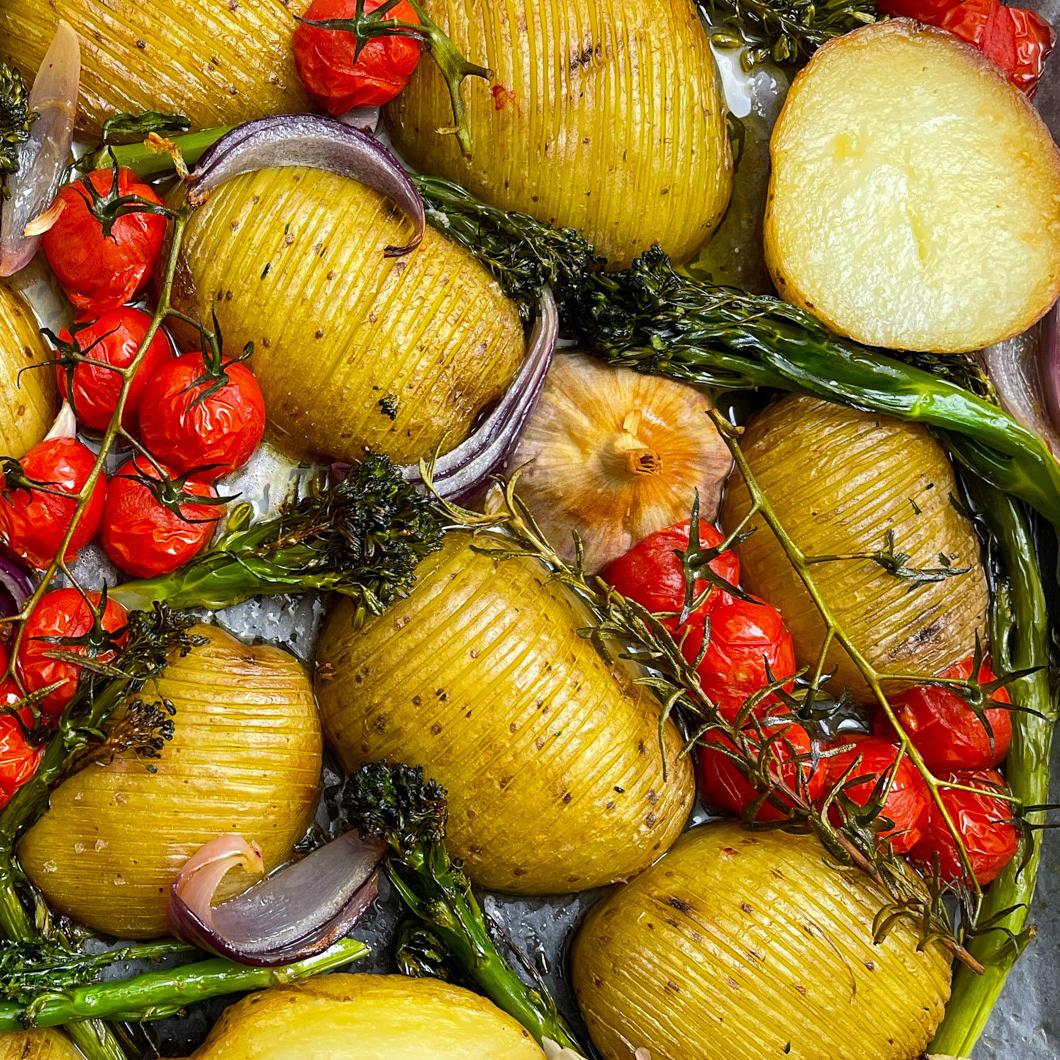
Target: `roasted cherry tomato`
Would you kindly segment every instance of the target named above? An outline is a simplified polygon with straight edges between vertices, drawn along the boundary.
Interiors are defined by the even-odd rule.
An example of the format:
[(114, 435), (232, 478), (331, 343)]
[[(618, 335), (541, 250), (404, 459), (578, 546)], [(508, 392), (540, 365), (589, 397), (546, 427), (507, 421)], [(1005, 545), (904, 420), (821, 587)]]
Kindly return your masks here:
[[(33, 724), (33, 713), (28, 707), (19, 712), (21, 719), (10, 713), (0, 713), (0, 808), (6, 805), (15, 792), (36, 772), (44, 752), (43, 748), (27, 741), (25, 733)], [(24, 698), (12, 677), (0, 679), (0, 709), (13, 707)], [(6, 648), (0, 645), (0, 674), (6, 673), (9, 657)]]
[[(685, 583), (681, 562), (676, 553), (689, 550), (690, 521), (686, 520), (647, 536), (623, 555), (606, 566), (600, 573), (601, 578), (623, 595), (652, 612), (679, 612), (684, 605)], [(732, 585), (738, 584), (740, 573), (739, 560), (734, 550), (726, 550), (709, 563), (711, 570)], [(713, 526), (700, 521), (699, 534), (701, 549), (715, 548), (725, 540), (724, 535)], [(705, 579), (696, 579), (695, 590), (697, 597), (709, 589), (709, 594), (702, 607), (710, 608), (720, 599), (721, 591)]]
[[(1012, 731), (1010, 710), (1004, 706), (985, 708), (983, 715), (991, 730), (957, 692), (941, 686), (922, 685), (892, 696), (891, 704), (903, 729), (930, 769), (936, 773), (947, 770), (982, 769), (998, 765), (1008, 753)], [(874, 734), (889, 740), (896, 738), (893, 727), (881, 709), (874, 717)], [(968, 658), (944, 672), (942, 677), (966, 679), (971, 673), (972, 659)], [(980, 684), (992, 682), (996, 677), (984, 661), (977, 676)], [(1011, 701), (1004, 687), (999, 687), (990, 697), (993, 701), (1007, 704)]]
[(164, 478), (144, 457), (135, 457), (117, 470), (110, 480), (102, 527), (102, 544), (108, 556), (122, 571), (136, 577), (150, 577), (171, 572), (183, 566), (206, 547), (223, 512), (223, 506), (186, 502), (189, 495), (216, 499), (218, 493), (211, 485), (202, 482), (177, 480), (163, 467)]
[[(925, 826), (930, 796), (927, 786), (914, 765), (904, 756), (895, 771), (894, 764), (898, 754), (898, 747), (875, 736), (855, 735), (849, 736), (839, 735), (834, 745), (848, 748), (825, 758), (827, 791), (831, 791), (842, 782), (842, 794), (857, 806), (865, 807), (872, 800), (879, 777), (894, 773), (880, 813), (893, 824), (879, 833), (880, 838), (887, 838), (895, 853), (906, 853), (920, 840)], [(842, 819), (842, 811), (833, 807), (833, 821), (838, 824)]]
[(266, 403), (252, 370), (243, 362), (229, 361), (215, 373), (206, 363), (201, 352), (191, 352), (170, 361), (148, 381), (141, 404), (140, 429), (144, 444), (156, 459), (179, 474), (192, 474), (206, 482), (244, 466), (264, 436)]
[(40, 711), (53, 717), (59, 716), (76, 693), (82, 667), (70, 661), (47, 657), (49, 653), (58, 651), (82, 655), (102, 663), (112, 662), (125, 638), (124, 632), (128, 617), (124, 607), (109, 598), (96, 625), (92, 609), (101, 605), (101, 594), (89, 594), (93, 607), (76, 588), (62, 588), (46, 593), (26, 622), (17, 665), (23, 683), (28, 692), (37, 691), (59, 682), (63, 682), (40, 701)]
[[(792, 794), (813, 804), (821, 798), (825, 789), (825, 768), (822, 760), (814, 758), (811, 738), (804, 726), (794, 721), (762, 724), (761, 733), (751, 726), (744, 731), (761, 756), (757, 764), (765, 769), (772, 780), (783, 784)], [(714, 729), (705, 736), (705, 744), (698, 749), (698, 773), (701, 795), (706, 803), (721, 812), (741, 816), (762, 794), (749, 778), (748, 774), (722, 747), (735, 753), (736, 745), (727, 735)], [(761, 804), (754, 819), (761, 822), (784, 820), (792, 801), (779, 794)]]
[(141, 211), (125, 214), (115, 219), (108, 235), (104, 233), (103, 221), (92, 212), (92, 198), (85, 181), (90, 181), (97, 194), (106, 199), (134, 196), (161, 207), (161, 201), (152, 189), (127, 169), (118, 169), (116, 181), (113, 169), (100, 169), (60, 189), (58, 199), (63, 206), (53, 225), (43, 236), (42, 245), (50, 265), (65, 293), (80, 314), (96, 317), (129, 301), (146, 286), (160, 257), (167, 226), (165, 216)]
[[(45, 569), (57, 554), (77, 506), (77, 500), (56, 495), (55, 491), (72, 495), (77, 494), (88, 479), (96, 460), (95, 454), (74, 437), (60, 437), (45, 440), (31, 448), (20, 463), (27, 482), (39, 484), (47, 489), (5, 482), (0, 498), (0, 528), (12, 550), (40, 569)], [(102, 474), (95, 486), (66, 552), (66, 560), (72, 563), (81, 548), (95, 537), (100, 527), (106, 494), (106, 484)]]
[[(744, 601), (722, 592), (718, 602), (707, 611), (691, 616), (686, 625), (687, 631), (682, 640), (682, 652), (691, 661), (697, 659), (702, 648), (705, 630), (709, 628), (709, 643), (697, 670), (702, 688), (713, 700), (726, 720), (734, 721), (749, 696), (775, 681), (793, 676), (796, 670), (793, 641), (779, 610), (761, 601)], [(754, 713), (763, 717), (777, 701), (775, 695), (766, 696)]]
[[(1013, 820), (1013, 805), (991, 793), (1009, 794), (1003, 777), (995, 769), (939, 775), (940, 781), (981, 789), (983, 794), (943, 787), (938, 791), (969, 857), (972, 873), (981, 887), (995, 879), (1016, 854), (1019, 844), (1020, 832)], [(929, 867), (937, 861), (942, 879), (956, 881), (964, 875), (957, 845), (937, 807), (931, 805), (923, 836), (912, 852), (912, 858)]]
[[(418, 41), (408, 36), (381, 36), (368, 40), (357, 56), (357, 39), (352, 32), (309, 25), (304, 22), (334, 19), (353, 19), (357, 12), (357, 0), (313, 0), (294, 34), (295, 59), (298, 71), (309, 95), (325, 110), (334, 115), (342, 115), (354, 107), (380, 106), (391, 101), (405, 88), (420, 59), (421, 47)], [(390, 9), (386, 19), (418, 25), (419, 19), (411, 5), (403, 0)], [(365, 0), (364, 11), (369, 13), (380, 7), (384, 0)]]
[[(119, 307), (90, 322), (77, 323), (71, 330), (63, 330), (59, 336), (61, 342), (79, 351), (85, 358), (118, 368), (125, 368), (132, 363), (151, 323), (151, 315), (132, 307)], [(119, 374), (105, 367), (96, 367), (82, 363), (71, 364), (57, 363), (56, 374), (61, 394), (69, 401), (80, 423), (93, 430), (103, 431), (108, 427), (117, 405), (123, 381)], [(172, 348), (165, 332), (160, 328), (153, 338), (130, 385), (123, 412), (123, 423), (127, 428), (135, 424), (144, 388), (148, 379), (172, 358)]]

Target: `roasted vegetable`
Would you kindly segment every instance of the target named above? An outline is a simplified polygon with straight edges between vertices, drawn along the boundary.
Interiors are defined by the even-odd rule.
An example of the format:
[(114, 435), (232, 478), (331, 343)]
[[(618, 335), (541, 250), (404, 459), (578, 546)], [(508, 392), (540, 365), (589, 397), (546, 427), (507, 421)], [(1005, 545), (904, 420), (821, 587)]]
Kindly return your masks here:
[(349, 1056), (353, 1047), (359, 1060), (463, 1060), (540, 1060), (545, 1056), (526, 1030), (483, 998), (456, 986), (431, 979), (412, 979), (402, 976), (336, 974), (291, 987), (278, 987), (248, 997), (226, 1010), (203, 1046), (194, 1054), (195, 1060), (299, 1060), (310, 1056), (319, 1060)]
[(144, 4), (131, 0), (111, 0), (103, 6), (95, 0), (59, 0), (43, 4), (36, 0), (0, 0), (0, 54), (30, 76), (37, 70), (60, 19), (65, 19), (80, 32), (82, 48), (81, 131), (95, 135), (105, 120), (120, 112), (166, 111), (184, 113), (194, 126), (236, 123), (266, 113), (306, 110), (307, 100), (295, 69), (291, 46), (294, 18), (307, 6), (308, 0), (255, 0), (236, 3), (195, 0)]
[[(960, 512), (958, 490), (944, 449), (922, 428), (799, 395), (778, 400), (752, 418), (741, 443), (751, 468), (795, 544), (815, 560), (812, 573), (825, 600), (868, 662), (884, 673), (933, 676), (969, 655), (984, 636), (988, 596), (978, 540), (968, 519)], [(747, 526), (755, 532), (739, 547), (745, 588), (779, 606), (793, 635), (799, 663), (814, 668), (823, 645), (824, 627), (817, 609), (775, 537), (757, 516)], [(870, 693), (859, 671), (844, 650), (833, 644), (824, 669), (836, 671), (836, 681), (864, 700)], [(722, 525), (736, 527), (751, 508), (747, 489), (735, 475), (723, 504)]]
[(449, 793), (449, 846), (476, 885), (521, 893), (558, 893), (595, 887), (640, 871), (673, 842), (683, 825), (692, 800), (691, 771), (676, 728), (669, 722), (662, 733), (669, 774), (665, 778), (658, 734), (659, 704), (633, 682), (630, 672), (606, 659), (577, 631), (588, 624), (587, 612), (531, 558), (502, 558), (474, 551), (466, 535), (450, 533), (442, 550), (421, 564), (419, 585), (409, 598), (357, 631), (351, 621), (352, 608), (340, 600), (329, 616), (318, 647), (315, 684), (327, 735), (347, 768), (384, 758), (423, 766)]
[(779, 293), (841, 333), (865, 343), (899, 349), (951, 352), (978, 349), (1022, 332), (1042, 316), (1060, 294), (1060, 151), (1036, 111), (987, 59), (946, 32), (901, 19), (866, 27), (825, 45), (794, 81), (773, 134), (771, 179), (765, 226), (766, 258)]
[[(119, 756), (102, 765), (92, 765), (67, 779), (52, 795), (50, 808), (22, 840), (17, 853), (27, 875), (55, 907), (98, 931), (128, 938), (152, 937), (165, 931), (168, 887), (186, 859), (206, 841), (223, 832), (244, 833), (259, 842), (267, 871), (287, 860), (312, 819), (319, 788), (321, 737), (310, 685), (299, 662), (274, 647), (248, 647), (214, 626), (195, 629), (208, 643), (172, 660), (164, 673), (142, 696), (171, 702), (175, 709), (173, 738), (162, 749), (153, 771), (135, 756)], [(238, 893), (238, 878), (225, 893)]]
[(775, 831), (750, 833), (734, 823), (704, 825), (686, 834), (662, 861), (594, 906), (577, 935), (572, 953), (572, 979), (581, 1011), (604, 1060), (632, 1060), (635, 1048), (643, 1048), (655, 1060), (759, 1060), (768, 1056), (838, 1060), (907, 1060), (920, 1054), (940, 1020), (949, 991), (949, 959), (936, 942), (918, 950), (916, 925), (899, 917), (879, 944), (872, 940), (885, 898), (858, 872), (838, 872), (818, 839)]
[(59, 405), (53, 370), (45, 367), (32, 367), (45, 364), (49, 356), (39, 333), (31, 311), (21, 297), (5, 284), (0, 283), (0, 453), (18, 458), (43, 438)]
[(517, 313), (482, 268), (465, 252), (430, 229), (419, 248), (401, 257), (387, 257), (384, 249), (407, 242), (408, 229), (382, 196), (351, 179), (315, 169), (282, 168), (240, 176), (218, 188), (190, 220), (184, 244), (186, 267), (183, 302), (206, 321), (215, 312), (228, 347), (237, 351), (250, 341), (256, 345), (252, 363), (265, 396), (270, 427), (279, 443), (290, 450), (359, 459), (367, 446), (402, 462), (413, 462), (463, 441), (480, 409), (503, 393), (522, 359), (525, 343)]
[(0, 1034), (0, 1060), (83, 1060), (83, 1056), (61, 1032), (50, 1029), (33, 1030)]
[(448, 90), (434, 65), (422, 63), (407, 89), (387, 110), (396, 147), (416, 168), (455, 180), (502, 208), (523, 210), (551, 224), (582, 230), (617, 267), (657, 242), (679, 262), (688, 259), (713, 231), (727, 206), (731, 180), (731, 157), (726, 134), (725, 109), (707, 36), (690, 0), (640, 0), (633, 4), (607, 0), (552, 0), (545, 4), (524, 0), (506, 4), (484, 4), (476, 0), (433, 0), (426, 7), (468, 57), (493, 69), (493, 85), (475, 79), (464, 86), (473, 151), (466, 159), (454, 139), (439, 132), (452, 123)]

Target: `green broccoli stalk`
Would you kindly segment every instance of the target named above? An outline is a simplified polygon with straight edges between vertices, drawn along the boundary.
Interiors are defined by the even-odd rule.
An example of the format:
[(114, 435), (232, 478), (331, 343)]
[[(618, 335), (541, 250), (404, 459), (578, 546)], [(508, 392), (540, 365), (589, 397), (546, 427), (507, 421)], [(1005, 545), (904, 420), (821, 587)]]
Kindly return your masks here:
[(528, 987), (499, 952), (489, 935), (484, 915), (461, 868), (450, 858), (445, 842), (447, 817), (446, 792), (434, 780), (425, 780), (422, 769), (384, 763), (367, 764), (346, 780), (338, 795), (338, 806), (349, 824), (366, 835), (384, 840), (389, 848), (385, 869), (394, 889), (410, 911), (452, 955), (462, 972), (498, 1006), (516, 1019), (541, 1042), (545, 1037), (563, 1046), (584, 1052), (543, 987)]

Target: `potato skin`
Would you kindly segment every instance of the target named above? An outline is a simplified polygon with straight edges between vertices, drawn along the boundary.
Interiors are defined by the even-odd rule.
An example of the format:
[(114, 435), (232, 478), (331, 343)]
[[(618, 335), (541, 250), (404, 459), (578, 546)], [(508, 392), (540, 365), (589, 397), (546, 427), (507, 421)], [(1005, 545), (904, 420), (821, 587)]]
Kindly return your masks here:
[[(188, 857), (204, 843), (219, 834), (233, 831), (259, 843), (267, 872), (286, 861), (311, 822), (319, 794), (322, 737), (308, 677), (297, 659), (278, 648), (246, 646), (217, 627), (199, 626), (192, 631), (208, 638), (207, 644), (172, 662), (147, 694), (173, 701), (175, 733), (150, 774), (141, 760), (123, 755), (104, 766), (92, 766), (72, 776), (53, 793), (49, 810), (26, 835), (19, 847), (19, 860), (26, 873), (54, 907), (99, 932), (126, 938), (149, 938), (165, 933), (169, 886)], [(227, 885), (226, 895), (236, 894), (250, 882), (245, 875)]]
[(263, 115), (307, 110), (308, 102), (295, 68), (291, 43), (295, 16), (303, 13), (310, 0), (153, 0), (148, 4), (133, 0), (0, 0), (0, 55), (33, 79), (61, 17), (79, 31), (82, 63), (79, 129), (90, 136), (98, 135), (103, 121), (115, 113), (155, 110), (185, 114), (196, 128), (239, 123)]
[(83, 1055), (61, 1031), (50, 1028), (0, 1034), (0, 1060), (83, 1060)]
[(346, 768), (385, 758), (421, 766), (449, 792), (449, 844), (474, 882), (486, 888), (528, 894), (563, 893), (599, 886), (641, 871), (673, 843), (684, 824), (693, 798), (691, 768), (673, 724), (664, 731), (669, 774), (665, 781), (658, 737), (659, 704), (622, 669), (606, 661), (576, 630), (587, 625), (587, 613), (530, 558), (500, 560), (471, 551), (466, 535), (451, 534), (444, 549), (421, 564), (419, 584), (411, 596), (359, 631), (352, 629), (350, 607), (343, 600), (330, 613), (317, 650), (316, 689), (327, 736)]
[(44, 437), (58, 408), (58, 397), (53, 368), (45, 367), (22, 371), (34, 365), (43, 365), (50, 356), (40, 335), (35, 318), (26, 302), (5, 283), (0, 283), (0, 453), (19, 458)]
[(215, 310), (230, 352), (255, 342), (252, 365), (263, 388), (274, 438), (285, 449), (347, 459), (360, 458), (367, 446), (400, 462), (412, 462), (458, 444), (469, 432), (479, 410), (506, 390), (522, 359), (526, 342), (516, 309), (488, 274), (468, 253), (428, 227), (421, 247), (402, 258), (385, 257), (386, 246), (407, 244), (412, 229), (381, 195), (350, 179), (318, 170), (288, 168), (257, 171), (222, 185), (190, 219), (183, 249), (185, 261), (178, 300), (206, 321)]
[(785, 1055), (804, 1060), (906, 1060), (921, 1053), (941, 1019), (950, 988), (949, 955), (935, 942), (918, 954), (914, 929), (903, 919), (879, 946), (872, 943), (873, 918), (885, 900), (863, 875), (836, 871), (817, 838), (775, 832), (751, 832), (734, 822), (705, 824), (685, 834), (664, 858), (633, 881), (612, 892), (591, 909), (573, 943), (571, 968), (574, 990), (591, 1035), (605, 1060), (632, 1060), (635, 1047), (649, 1050), (652, 1060), (758, 1060)]
[(504, 209), (522, 211), (555, 225), (581, 230), (616, 269), (657, 242), (678, 262), (686, 261), (705, 242), (725, 212), (730, 192), (732, 163), (719, 80), (706, 33), (690, 0), (515, 0), (502, 4), (468, 0), (433, 0), (426, 6), (466, 55), (494, 72), (494, 84), (474, 78), (464, 88), (473, 143), (471, 159), (464, 159), (454, 138), (436, 132), (452, 123), (448, 96), (436, 68), (422, 62), (406, 91), (387, 110), (389, 127), (399, 151), (419, 169), (449, 178)]
[[(913, 567), (938, 568), (944, 553), (955, 567), (972, 569), (939, 582), (917, 585), (887, 572), (872, 559), (813, 564), (812, 574), (824, 598), (861, 653), (877, 671), (931, 676), (973, 653), (976, 635), (984, 638), (988, 593), (978, 540), (970, 523), (952, 502), (959, 495), (946, 451), (921, 426), (861, 412), (805, 396), (786, 396), (753, 416), (741, 441), (751, 469), (793, 541), (811, 557), (882, 550), (888, 529), (894, 532), (895, 551), (908, 553)], [(757, 515), (748, 525), (755, 530), (739, 547), (743, 585), (780, 609), (793, 636), (799, 663), (815, 666), (825, 629), (815, 606), (768, 526)], [(825, 670), (836, 668), (836, 680), (864, 702), (875, 700), (847, 652), (837, 646), (830, 653)], [(722, 525), (735, 527), (751, 506), (740, 472), (734, 472), (722, 509)]]
[(193, 1054), (194, 1060), (322, 1060), (404, 1060), (543, 1060), (544, 1054), (527, 1031), (489, 1001), (465, 989), (433, 979), (371, 974), (333, 974), (298, 984), (276, 987), (248, 996), (225, 1010), (201, 1048)]

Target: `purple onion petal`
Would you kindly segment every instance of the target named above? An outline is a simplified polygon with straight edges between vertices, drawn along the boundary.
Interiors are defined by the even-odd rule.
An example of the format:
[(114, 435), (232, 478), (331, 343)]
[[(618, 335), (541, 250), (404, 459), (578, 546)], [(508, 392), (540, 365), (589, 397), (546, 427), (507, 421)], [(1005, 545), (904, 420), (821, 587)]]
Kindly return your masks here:
[(10, 550), (6, 545), (0, 544), (0, 617), (10, 618), (20, 613), (26, 601), (36, 589), (37, 580), (32, 568)]
[(423, 200), (398, 159), (375, 137), (360, 129), (331, 118), (302, 114), (261, 118), (241, 125), (224, 136), (205, 153), (187, 179), (187, 200), (191, 206), (199, 206), (217, 186), (236, 176), (265, 168), (293, 166), (316, 168), (357, 180), (393, 201), (414, 224), (416, 231), (411, 242), (403, 247), (386, 247), (386, 256), (399, 256), (410, 252), (421, 243), (426, 225)]
[(1060, 435), (1060, 302), (1054, 304), (1041, 323), (1039, 351), (1040, 349), (1039, 371), (1044, 401), (1054, 432)]

